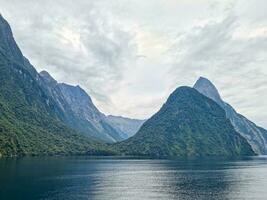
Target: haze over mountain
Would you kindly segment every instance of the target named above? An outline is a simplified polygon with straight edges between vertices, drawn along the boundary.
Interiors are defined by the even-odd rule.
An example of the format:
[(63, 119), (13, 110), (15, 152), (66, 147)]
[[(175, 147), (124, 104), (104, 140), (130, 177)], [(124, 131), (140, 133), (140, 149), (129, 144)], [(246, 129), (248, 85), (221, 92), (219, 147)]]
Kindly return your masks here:
[(226, 117), (230, 120), (237, 132), (241, 134), (244, 138), (245, 137), (252, 147), (255, 152), (259, 154), (267, 154), (267, 131), (264, 129), (258, 126), (254, 123), (252, 122), (242, 115), (236, 112), (234, 108), (230, 105), (222, 100), (218, 91), (214, 85), (208, 79), (201, 77), (200, 77), (196, 83), (195, 82), (194, 88), (204, 95), (215, 101), (217, 103), (224, 109), (226, 113)]
[(131, 137), (137, 133), (137, 132), (146, 120), (132, 119), (120, 116), (118, 116), (108, 115), (107, 118), (108, 123), (109, 123), (119, 132), (121, 132), (121, 137), (122, 135), (123, 139), (127, 139), (130, 137)]
[(249, 155), (254, 155), (254, 152), (249, 144), (234, 128), (230, 122), (226, 117), (224, 110), (215, 102), (209, 98), (201, 94), (197, 90), (187, 87), (180, 87), (173, 92), (169, 97), (166, 102), (158, 112), (145, 122), (136, 135), (116, 145), (119, 150), (129, 155), (163, 156), (208, 156), (217, 155), (226, 156)]

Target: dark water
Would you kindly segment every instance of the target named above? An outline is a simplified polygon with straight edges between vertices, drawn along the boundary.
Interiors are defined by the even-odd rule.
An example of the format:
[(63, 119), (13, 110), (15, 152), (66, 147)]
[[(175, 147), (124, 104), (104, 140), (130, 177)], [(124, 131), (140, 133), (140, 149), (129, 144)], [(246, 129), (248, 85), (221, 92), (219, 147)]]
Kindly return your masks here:
[(58, 157), (52, 158), (31, 158), (0, 160), (0, 200), (6, 200), (19, 199), (17, 200), (46, 199), (52, 200), (56, 199), (63, 200), (73, 199), (82, 200), (86, 199), (113, 200), (120, 199), (124, 200), (133, 199), (140, 200), (175, 199), (188, 200), (195, 199), (200, 200), (219, 199), (237, 199), (244, 200), (249, 199), (253, 200), (262, 199), (267, 200), (267, 157), (258, 157), (233, 160), (221, 159), (210, 159), (164, 160), (120, 159), (116, 158), (102, 159), (96, 159), (80, 157), (70, 157), (66, 158)]

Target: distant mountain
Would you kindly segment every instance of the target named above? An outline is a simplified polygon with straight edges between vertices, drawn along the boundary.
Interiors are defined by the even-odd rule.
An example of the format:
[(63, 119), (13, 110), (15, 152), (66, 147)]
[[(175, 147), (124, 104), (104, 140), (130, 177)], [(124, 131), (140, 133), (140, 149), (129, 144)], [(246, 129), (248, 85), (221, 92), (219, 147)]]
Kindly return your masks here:
[(202, 77), (195, 83), (194, 88), (204, 95), (210, 98), (220, 105), (225, 111), (226, 113), (227, 118), (229, 119), (236, 130), (239, 133), (244, 137), (245, 137), (252, 147), (255, 152), (259, 154), (267, 154), (267, 131), (264, 129), (258, 126), (243, 116), (236, 112), (234, 108), (230, 105), (224, 102), (221, 98), (217, 89), (216, 88), (208, 79)]
[(23, 55), (17, 45), (13, 37), (10, 27), (5, 19), (0, 14), (0, 156), (23, 155), (70, 154), (96, 154), (110, 151), (108, 147), (95, 141), (88, 137), (82, 136), (62, 122), (67, 118), (62, 110), (50, 95), (45, 83), (35, 69)]
[(111, 126), (108, 122), (105, 115), (99, 111), (93, 103), (90, 97), (81, 87), (77, 86), (73, 86), (63, 83), (58, 83), (47, 71), (43, 71), (39, 73), (47, 87), (50, 94), (61, 109), (66, 117), (65, 122), (73, 128), (77, 130), (86, 135), (92, 136), (98, 140), (106, 142), (112, 143), (123, 140), (123, 137), (121, 137), (121, 133)]
[(226, 117), (224, 110), (219, 105), (209, 98), (201, 94), (197, 90), (187, 87), (180, 87), (171, 94), (167, 101), (158, 112), (145, 122), (136, 135), (114, 146), (124, 154), (131, 155), (160, 156), (209, 156), (213, 155), (228, 156), (251, 155), (255, 155), (251, 147), (245, 139), (237, 133), (231, 123)]
[(108, 123), (116, 129), (120, 134), (123, 139), (127, 139), (132, 136), (135, 135), (142, 125), (146, 120), (144, 120), (132, 119), (119, 116), (108, 115), (107, 118)]

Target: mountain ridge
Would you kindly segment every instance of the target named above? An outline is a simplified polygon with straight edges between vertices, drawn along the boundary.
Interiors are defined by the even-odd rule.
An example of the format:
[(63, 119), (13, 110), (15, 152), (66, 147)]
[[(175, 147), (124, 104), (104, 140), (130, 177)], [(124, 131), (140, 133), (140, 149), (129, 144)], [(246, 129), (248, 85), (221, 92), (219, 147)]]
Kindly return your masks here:
[(115, 144), (115, 148), (127, 155), (135, 155), (163, 157), (168, 156), (210, 156), (214, 155), (221, 156), (254, 155), (254, 153), (247, 141), (240, 134), (236, 132), (229, 120), (226, 117), (224, 110), (215, 102), (209, 98), (203, 95), (193, 88), (183, 86), (178, 88), (171, 94), (158, 112), (145, 122), (137, 133), (132, 137), (125, 141)]
[[(226, 117), (223, 109), (211, 99), (203, 95), (196, 90), (189, 87), (177, 88), (170, 96), (167, 101), (157, 113), (144, 123), (139, 120), (137, 125), (129, 128), (127, 123), (134, 121), (123, 117), (106, 116), (95, 107), (90, 96), (79, 86), (74, 86), (63, 83), (59, 83), (47, 72), (37, 72), (28, 59), (23, 56), (13, 37), (12, 31), (7, 21), (0, 16), (0, 40), (5, 42), (0, 43), (0, 147), (0, 155), (49, 155), (58, 154), (62, 155), (79, 154), (97, 155), (102, 154), (109, 155), (119, 152), (123, 154), (134, 155), (181, 156), (228, 155), (232, 156), (243, 155), (253, 155), (253, 151), (245, 139), (237, 133), (230, 122)], [(130, 136), (132, 134), (130, 138), (125, 141), (112, 145), (108, 145), (98, 142), (99, 139), (108, 143), (119, 141)], [(140, 130), (134, 136), (131, 128)], [(120, 127), (123, 126), (128, 127), (128, 133)], [(214, 97), (218, 98), (218, 94), (214, 93)]]
[(109, 148), (103, 144), (101, 144), (91, 138), (83, 136), (63, 123), (64, 116), (61, 112), (61, 110), (49, 95), (43, 81), (37, 71), (23, 55), (14, 40), (12, 31), (7, 21), (0, 16), (0, 69), (0, 147), (0, 156), (44, 155), (53, 155), (58, 154), (62, 155), (79, 154), (96, 154), (100, 152), (109, 152)]
[(121, 132), (121, 137), (122, 135), (123, 139), (127, 139), (130, 137), (134, 136), (138, 130), (139, 130), (142, 125), (146, 120), (136, 119), (129, 118), (121, 116), (108, 115), (107, 117), (107, 121), (115, 128), (119, 131), (117, 132)]
[[(107, 116), (103, 113), (99, 111), (86, 91), (82, 89), (79, 85), (75, 86), (70, 85), (65, 83), (59, 83), (46, 71), (42, 71), (39, 73), (43, 79), (47, 84), (48, 87), (51, 94), (62, 109), (66, 112), (68, 116), (74, 116), (66, 123), (70, 123), (71, 127), (80, 131), (83, 133), (102, 141), (112, 143), (126, 139), (135, 134), (139, 128), (142, 121), (131, 119), (124, 117), (114, 117)], [(71, 123), (74, 119), (76, 123)]]
[(68, 120), (65, 122), (73, 128), (77, 130), (86, 135), (88, 135), (104, 142), (113, 143), (111, 142), (121, 141), (122, 139), (117, 131), (106, 122), (105, 115), (99, 111), (93, 103), (91, 98), (82, 88), (78, 86), (74, 86), (64, 83), (58, 83), (47, 71), (43, 71), (39, 73), (43, 79), (47, 84), (50, 93), (68, 117)]
[[(236, 112), (236, 110), (229, 104), (223, 101), (219, 94), (219, 93), (217, 89), (213, 83), (209, 80), (206, 78), (201, 77), (197, 81), (194, 86), (194, 88), (204, 95), (213, 100), (217, 103), (225, 110), (227, 118), (230, 120), (237, 132), (239, 132), (242, 136), (246, 138), (251, 145), (254, 151), (259, 154), (267, 154), (267, 139), (266, 141), (267, 134), (266, 136), (267, 131), (263, 128), (258, 126), (254, 123), (249, 120), (244, 116)], [(218, 93), (218, 95), (214, 95), (214, 94)], [(220, 99), (218, 96), (219, 95)]]

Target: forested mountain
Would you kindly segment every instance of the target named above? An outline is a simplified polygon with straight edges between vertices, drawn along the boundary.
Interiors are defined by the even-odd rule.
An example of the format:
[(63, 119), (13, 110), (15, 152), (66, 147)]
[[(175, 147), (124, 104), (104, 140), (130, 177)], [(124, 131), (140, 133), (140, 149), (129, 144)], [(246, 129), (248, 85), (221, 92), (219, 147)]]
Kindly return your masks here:
[(62, 122), (66, 119), (61, 109), (49, 94), (36, 70), (22, 54), (13, 37), (12, 32), (8, 24), (4, 18), (0, 15), (0, 105), (0, 155), (29, 155), (52, 154), (74, 154), (106, 152), (108, 147), (95, 141), (88, 137), (82, 136)]
[(224, 111), (217, 103), (201, 94), (197, 90), (187, 87), (180, 87), (171, 94), (167, 101), (158, 112), (145, 122), (136, 135), (131, 138), (114, 146), (123, 153), (130, 155), (161, 156), (209, 156), (216, 155), (227, 156), (250, 155), (255, 155), (251, 147), (245, 139), (240, 134), (236, 132), (229, 120), (227, 119)]

